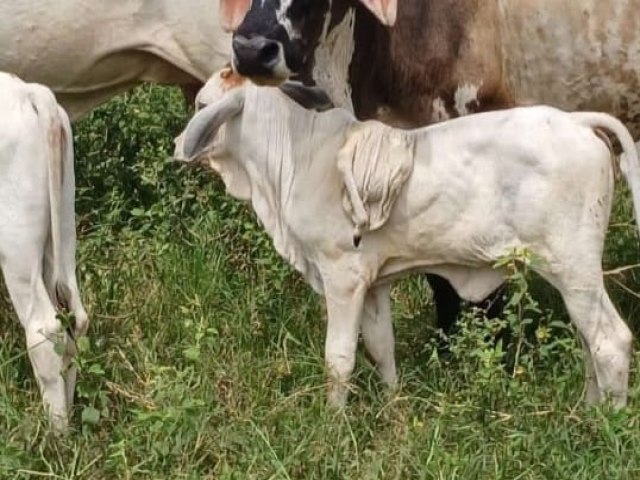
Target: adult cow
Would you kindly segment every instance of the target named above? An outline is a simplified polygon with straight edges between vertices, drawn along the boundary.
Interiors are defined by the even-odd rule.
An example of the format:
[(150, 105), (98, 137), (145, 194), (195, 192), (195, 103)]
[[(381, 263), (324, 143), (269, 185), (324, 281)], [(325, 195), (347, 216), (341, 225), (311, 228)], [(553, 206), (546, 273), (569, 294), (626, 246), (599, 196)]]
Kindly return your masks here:
[[(67, 115), (58, 105), (51, 91), (41, 85), (26, 83), (12, 75), (0, 71), (0, 211), (0, 269), (19, 320), (25, 331), (28, 353), (42, 396), (43, 402), (55, 428), (62, 431), (67, 425), (67, 413), (73, 401), (76, 372), (72, 359), (75, 353), (75, 338), (85, 333), (88, 326), (88, 317), (81, 300), (76, 278), (76, 242), (74, 205), (75, 189), (72, 133)], [(61, 306), (75, 315), (75, 325), (65, 326), (56, 315)]]
[[(297, 73), (305, 80), (314, 80), (328, 92), (337, 105), (352, 109), (360, 119), (375, 118), (395, 126), (415, 127), (474, 112), (498, 109), (526, 103), (546, 103), (568, 110), (587, 109), (605, 111), (622, 119), (636, 137), (640, 132), (640, 0), (616, 0), (612, 2), (556, 0), (348, 0), (221, 0), (226, 25), (235, 31), (233, 42), (233, 63), (237, 71), (259, 82), (277, 82)], [(440, 325), (446, 329), (452, 324), (458, 312), (459, 298), (444, 280), (428, 277), (434, 292)]]
[(231, 37), (222, 30), (218, 16), (219, 0), (159, 0), (151, 1), (129, 0), (106, 1), (94, 0), (28, 0), (0, 2), (0, 70), (11, 72), (28, 81), (44, 84), (53, 90), (59, 102), (66, 108), (72, 119), (76, 119), (115, 95), (142, 82), (153, 82), (179, 85), (188, 93), (194, 94), (214, 72), (228, 62), (231, 48)]

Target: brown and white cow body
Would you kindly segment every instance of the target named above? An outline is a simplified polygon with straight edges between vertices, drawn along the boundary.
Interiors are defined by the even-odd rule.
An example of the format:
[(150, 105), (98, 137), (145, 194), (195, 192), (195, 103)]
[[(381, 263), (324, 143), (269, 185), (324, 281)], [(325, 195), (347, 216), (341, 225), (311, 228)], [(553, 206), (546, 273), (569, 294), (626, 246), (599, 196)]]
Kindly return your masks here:
[[(223, 11), (235, 13), (224, 18), (229, 27), (235, 29), (233, 44), (233, 63), (236, 70), (260, 83), (272, 83), (297, 74), (305, 81), (314, 81), (327, 92), (335, 104), (352, 110), (359, 119), (377, 119), (394, 126), (407, 128), (421, 126), (474, 112), (494, 110), (519, 105), (544, 103), (568, 110), (595, 110), (607, 112), (620, 118), (636, 138), (640, 135), (640, 0), (507, 0), (274, 0), (221, 0)], [(439, 325), (449, 331), (459, 310), (459, 301), (451, 287), (435, 276), (427, 276), (434, 291)], [(249, 9), (245, 17), (241, 14), (242, 8)]]
[(188, 92), (195, 94), (213, 72), (229, 61), (231, 36), (223, 31), (219, 21), (219, 0), (163, 0), (151, 1), (129, 0), (102, 1), (98, 0), (28, 0), (19, 2), (9, 1), (0, 3), (0, 70), (13, 73), (27, 81), (37, 82), (50, 87), (74, 120), (113, 96), (141, 82), (152, 82), (181, 85)]
[[(325, 6), (305, 15), (299, 12), (301, 0), (259, 0), (254, 3), (243, 23), (239, 25), (234, 41), (234, 63), (239, 72), (262, 78), (288, 71), (312, 78), (342, 107), (351, 107), (359, 118), (377, 118), (402, 126), (418, 126), (470, 113), (526, 104), (543, 103), (569, 110), (592, 109), (606, 111), (621, 118), (637, 136), (640, 131), (640, 0), (620, 0), (604, 3), (597, 0), (512, 0), (438, 0), (318, 0)], [(282, 45), (285, 68), (274, 64), (253, 74), (255, 63), (246, 62), (246, 48), (236, 48), (241, 37), (251, 37), (253, 41), (261, 35)], [(275, 8), (288, 23), (284, 35), (268, 17), (269, 8)], [(384, 26), (367, 8), (377, 11), (380, 19), (396, 20), (392, 27)], [(378, 12), (398, 9), (396, 13), (385, 15)], [(222, 0), (231, 4), (247, 0)]]
[[(63, 429), (67, 424), (67, 413), (72, 404), (75, 381), (75, 368), (71, 361), (75, 351), (74, 339), (86, 331), (88, 319), (80, 297), (75, 274), (75, 256), (76, 242), (74, 208), (75, 192), (72, 135), (67, 115), (58, 105), (50, 90), (41, 85), (24, 83), (16, 77), (0, 71), (0, 269), (19, 320), (25, 331), (28, 352), (45, 406), (56, 428)], [(65, 306), (74, 316), (76, 325), (63, 325), (57, 315), (59, 306)]]

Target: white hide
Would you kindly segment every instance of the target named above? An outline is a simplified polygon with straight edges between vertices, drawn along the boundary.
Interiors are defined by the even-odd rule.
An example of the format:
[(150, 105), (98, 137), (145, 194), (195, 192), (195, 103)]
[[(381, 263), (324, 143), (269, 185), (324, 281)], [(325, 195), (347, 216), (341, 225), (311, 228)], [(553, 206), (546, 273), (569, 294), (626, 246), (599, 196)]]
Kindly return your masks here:
[[(623, 125), (611, 116), (594, 113), (567, 113), (548, 107), (530, 107), (471, 115), (420, 129), (401, 132), (360, 123), (342, 108), (320, 113), (306, 111), (274, 89), (244, 85), (232, 93), (239, 96), (244, 90), (244, 103), (227, 116), (207, 160), (225, 178), (227, 170), (243, 171), (254, 209), (277, 248), (327, 300), (328, 321), (325, 356), (332, 383), (328, 398), (336, 405), (344, 402), (360, 329), (388, 384), (395, 384), (393, 345), (388, 307), (388, 282), (415, 271), (432, 272), (447, 278), (464, 298), (477, 301), (502, 283), (501, 271), (492, 269), (495, 262), (514, 249), (527, 249), (541, 261), (531, 267), (558, 289), (585, 344), (587, 376), (589, 402), (601, 401), (608, 393), (618, 407), (626, 403), (631, 341), (631, 332), (615, 310), (604, 288), (601, 259), (613, 194), (612, 152), (593, 129), (602, 128), (618, 137), (626, 154), (624, 173), (631, 187), (635, 207), (640, 206), (640, 168), (632, 139)], [(413, 144), (413, 169), (398, 194), (387, 220), (377, 230), (363, 232), (360, 245), (353, 241), (354, 219), (343, 207), (345, 169), (338, 164), (341, 150), (361, 128), (370, 128), (391, 140), (395, 134)], [(189, 128), (218, 110), (219, 101), (196, 115), (184, 135), (199, 137), (203, 131)], [(392, 167), (372, 173), (379, 181), (391, 182)]]
[[(43, 398), (44, 403), (55, 428), (62, 429), (67, 425), (67, 413), (72, 404), (75, 381), (75, 368), (70, 362), (75, 350), (74, 341), (62, 327), (56, 316), (57, 304), (63, 304), (75, 315), (74, 337), (85, 333), (88, 323), (87, 315), (81, 302), (75, 275), (75, 261), (74, 174), (72, 136), (67, 116), (57, 104), (51, 92), (43, 86), (24, 83), (15, 77), (0, 72), (0, 202), (0, 265), (8, 291), (20, 322), (25, 330), (29, 355)], [(66, 352), (62, 356), (56, 353), (56, 343), (62, 343)]]
[(468, 108), (468, 103), (479, 103), (478, 96), (479, 86), (469, 84), (465, 84), (458, 87), (454, 95), (455, 108), (460, 117), (474, 112)]
[(44, 84), (53, 90), (58, 100), (68, 111), (72, 119), (76, 119), (109, 98), (141, 82), (152, 82), (196, 86), (203, 83), (229, 60), (231, 49), (231, 36), (223, 31), (218, 18), (219, 0), (156, 0), (152, 1), (126, 0), (111, 1), (91, 0), (28, 0), (0, 2), (0, 70), (14, 73), (25, 80)]
[(450, 119), (450, 116), (447, 111), (443, 100), (439, 97), (434, 99), (432, 103), (432, 122), (435, 123), (446, 120)]
[(313, 78), (319, 87), (323, 89), (329, 95), (335, 106), (343, 108), (353, 112), (352, 91), (349, 82), (349, 70), (355, 46), (354, 36), (355, 20), (355, 9), (348, 9), (343, 19), (329, 31), (330, 14), (326, 18), (323, 33), (315, 52)]
[(280, 3), (279, 7), (276, 11), (276, 18), (279, 24), (284, 28), (288, 35), (289, 39), (293, 40), (299, 38), (300, 36), (299, 32), (293, 28), (291, 21), (287, 15), (287, 12), (291, 5), (292, 0), (280, 0)]

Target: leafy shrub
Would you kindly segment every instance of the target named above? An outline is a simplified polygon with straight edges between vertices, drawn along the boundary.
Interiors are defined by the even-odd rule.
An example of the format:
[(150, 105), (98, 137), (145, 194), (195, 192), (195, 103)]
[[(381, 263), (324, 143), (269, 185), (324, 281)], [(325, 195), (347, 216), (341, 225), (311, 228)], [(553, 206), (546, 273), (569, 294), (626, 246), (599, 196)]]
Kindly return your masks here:
[(223, 241), (233, 251), (232, 258), (237, 268), (250, 271), (254, 264), (271, 265), (277, 270), (285, 265), (274, 252), (269, 239), (259, 226), (249, 206), (226, 195), (222, 183), (214, 173), (197, 168), (190, 168), (172, 161), (173, 141), (187, 123), (189, 115), (180, 91), (174, 88), (146, 85), (114, 99), (105, 106), (96, 110), (75, 126), (77, 194), (76, 207), (81, 237), (113, 246), (121, 245), (122, 236), (140, 239), (144, 238), (159, 242), (186, 240), (193, 236), (206, 235), (207, 229), (198, 226), (213, 222), (222, 230), (221, 236), (210, 241)]

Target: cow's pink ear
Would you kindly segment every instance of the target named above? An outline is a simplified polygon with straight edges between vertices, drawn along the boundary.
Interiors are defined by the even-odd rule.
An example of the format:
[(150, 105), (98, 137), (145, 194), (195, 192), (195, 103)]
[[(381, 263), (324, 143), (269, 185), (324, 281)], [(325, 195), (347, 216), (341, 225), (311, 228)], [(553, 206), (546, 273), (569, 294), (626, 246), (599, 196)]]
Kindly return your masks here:
[(398, 0), (360, 0), (379, 20), (383, 25), (392, 26), (395, 24), (397, 11), (397, 6)]
[(236, 30), (244, 18), (251, 5), (251, 0), (220, 0), (220, 19), (223, 29), (228, 32), (232, 32)]

